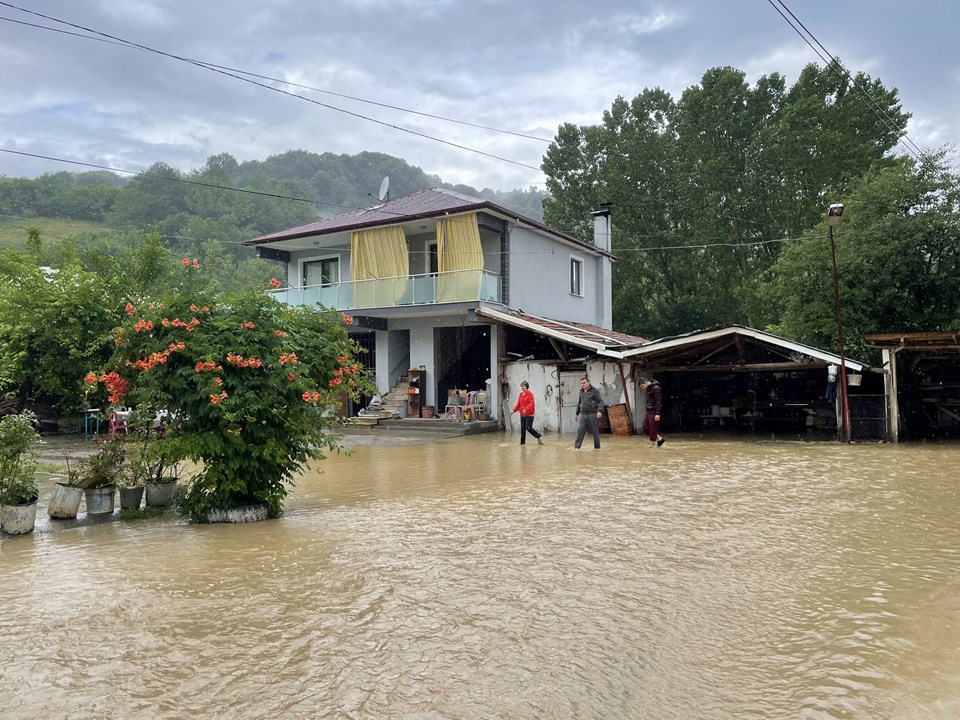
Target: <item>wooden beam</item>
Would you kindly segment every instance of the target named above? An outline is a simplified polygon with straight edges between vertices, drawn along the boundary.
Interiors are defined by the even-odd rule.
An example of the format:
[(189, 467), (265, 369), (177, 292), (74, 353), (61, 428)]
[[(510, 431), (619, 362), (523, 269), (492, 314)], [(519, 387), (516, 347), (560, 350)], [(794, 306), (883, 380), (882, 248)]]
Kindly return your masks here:
[(560, 344), (556, 339), (552, 337), (547, 338), (557, 354), (560, 360), (564, 362), (568, 362), (568, 354), (565, 347)]
[(682, 367), (668, 366), (662, 366), (659, 371), (676, 372), (742, 372), (765, 371), (799, 371), (826, 368), (829, 363), (819, 360), (801, 363), (795, 362), (781, 362), (746, 364), (711, 365)]

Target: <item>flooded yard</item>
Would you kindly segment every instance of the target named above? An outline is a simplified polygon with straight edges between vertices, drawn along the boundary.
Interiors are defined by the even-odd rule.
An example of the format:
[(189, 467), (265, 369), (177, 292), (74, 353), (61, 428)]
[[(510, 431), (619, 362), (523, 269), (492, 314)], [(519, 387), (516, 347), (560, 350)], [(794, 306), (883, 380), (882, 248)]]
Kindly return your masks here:
[(725, 441), (678, 437), (654, 451), (643, 438), (603, 436), (603, 450), (571, 450), (572, 437), (545, 436), (546, 445), (517, 446), (517, 436), (495, 434), (417, 443), (358, 445), (350, 457), (334, 455), (299, 480), (282, 519), (249, 525), (193, 526), (174, 516), (57, 529), (43, 516), (34, 535), (4, 538), (0, 547), (0, 718), (495, 718), (698, 719), (837, 718), (946, 719), (960, 716), (960, 554), (958, 550), (960, 445), (854, 445)]

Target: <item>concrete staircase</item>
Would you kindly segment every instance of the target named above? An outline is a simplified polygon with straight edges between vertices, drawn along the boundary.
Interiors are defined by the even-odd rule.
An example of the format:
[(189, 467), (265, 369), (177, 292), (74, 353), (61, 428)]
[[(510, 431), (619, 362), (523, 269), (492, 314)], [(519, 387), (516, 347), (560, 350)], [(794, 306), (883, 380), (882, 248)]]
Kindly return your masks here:
[(407, 398), (409, 384), (405, 375), (381, 398), (381, 404), (382, 412), (364, 416), (351, 417), (352, 424), (358, 428), (370, 428), (378, 426), (383, 421), (399, 417)]

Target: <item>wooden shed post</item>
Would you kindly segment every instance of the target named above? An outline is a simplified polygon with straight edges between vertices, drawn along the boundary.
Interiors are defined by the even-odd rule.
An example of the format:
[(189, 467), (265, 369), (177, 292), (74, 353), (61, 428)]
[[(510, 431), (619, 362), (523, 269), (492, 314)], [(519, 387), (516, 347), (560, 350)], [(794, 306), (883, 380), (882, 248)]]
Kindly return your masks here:
[(899, 413), (898, 404), (896, 359), (897, 349), (890, 350), (885, 348), (881, 350), (882, 356), (882, 363), (884, 370), (884, 387), (887, 400), (887, 409), (888, 415), (887, 419), (888, 433), (891, 442), (899, 442)]

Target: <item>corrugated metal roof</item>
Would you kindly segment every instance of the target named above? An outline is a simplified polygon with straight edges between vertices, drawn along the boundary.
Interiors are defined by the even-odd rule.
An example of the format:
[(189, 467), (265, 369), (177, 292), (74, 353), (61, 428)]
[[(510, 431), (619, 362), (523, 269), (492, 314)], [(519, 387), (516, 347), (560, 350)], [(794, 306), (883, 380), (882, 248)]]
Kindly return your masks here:
[[(836, 364), (840, 364), (840, 358), (836, 354), (783, 338), (754, 328), (733, 324), (729, 324), (679, 335), (661, 338), (650, 342), (642, 347), (622, 352), (624, 359), (658, 356), (668, 356), (685, 348), (720, 337), (737, 334), (825, 361)], [(858, 372), (868, 366), (845, 356), (846, 367)]]
[(400, 223), (454, 213), (461, 213), (485, 210), (506, 219), (510, 219), (580, 246), (593, 252), (615, 258), (612, 254), (580, 239), (557, 230), (486, 200), (452, 190), (441, 188), (432, 188), (389, 200), (368, 208), (353, 210), (331, 217), (300, 226), (246, 240), (244, 245), (260, 245), (306, 237), (340, 233), (387, 224)]

